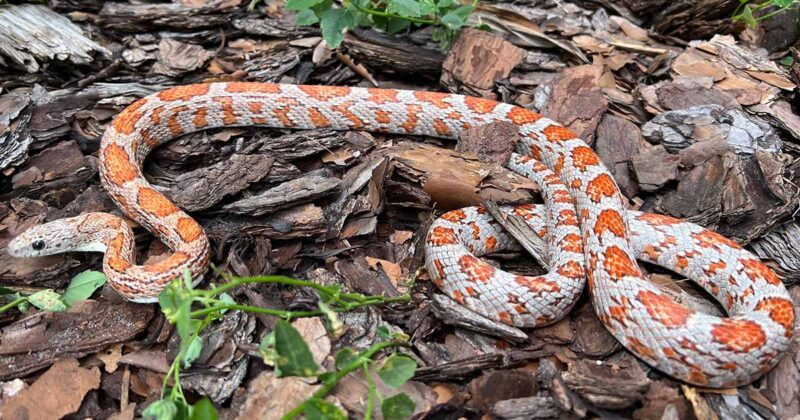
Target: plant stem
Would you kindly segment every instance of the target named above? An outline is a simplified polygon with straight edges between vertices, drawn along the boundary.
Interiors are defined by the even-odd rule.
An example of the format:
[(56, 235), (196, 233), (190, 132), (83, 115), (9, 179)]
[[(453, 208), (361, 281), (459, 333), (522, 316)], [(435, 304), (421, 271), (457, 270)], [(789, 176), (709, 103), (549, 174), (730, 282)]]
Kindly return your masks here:
[(406, 20), (414, 23), (435, 25), (437, 21), (433, 20), (402, 16), (376, 10), (364, 8), (360, 6), (354, 2), (350, 2), (357, 10), (363, 13), (386, 18)]
[[(389, 341), (375, 344), (363, 352), (360, 356), (340, 370), (336, 371), (332, 379), (322, 385), (310, 398), (317, 398), (321, 399), (327, 395), (338, 383), (343, 378), (350, 373), (364, 366), (364, 364), (369, 362), (374, 354), (386, 348), (402, 346), (406, 344), (396, 341)], [(294, 418), (302, 412), (302, 403), (290, 411), (283, 416), (281, 420), (290, 420)]]
[(367, 404), (366, 404), (364, 416), (364, 420), (371, 420), (372, 413), (374, 408), (376, 389), (374, 382), (370, 374), (369, 369), (369, 362), (364, 362), (363, 367), (364, 373), (368, 386)]
[(7, 304), (0, 307), (0, 313), (2, 313), (8, 310), (20, 305), (28, 300), (28, 298), (26, 297), (21, 297)]
[(277, 316), (286, 319), (290, 319), (323, 315), (323, 312), (318, 310), (310, 311), (289, 311), (256, 307), (247, 305), (233, 304), (224, 304), (194, 311), (189, 314), (192, 318), (211, 314), (223, 310), (240, 310), (248, 312), (264, 314)]

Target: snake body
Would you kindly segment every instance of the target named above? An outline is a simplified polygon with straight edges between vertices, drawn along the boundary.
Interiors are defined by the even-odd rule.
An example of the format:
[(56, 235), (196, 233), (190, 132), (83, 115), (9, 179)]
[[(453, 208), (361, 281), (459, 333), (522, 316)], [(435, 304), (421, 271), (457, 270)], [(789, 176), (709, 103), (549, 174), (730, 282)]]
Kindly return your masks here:
[[(107, 192), (126, 214), (161, 239), (174, 252), (166, 259), (151, 265), (135, 265), (133, 235), (121, 218), (101, 213), (90, 213), (33, 227), (9, 243), (9, 251), (15, 256), (32, 256), (79, 250), (105, 252), (103, 267), (110, 283), (125, 299), (152, 303), (166, 284), (187, 270), (196, 278), (206, 270), (210, 246), (201, 226), (145, 181), (141, 170), (144, 159), (153, 148), (181, 135), (210, 128), (234, 126), (261, 126), (302, 129), (323, 128), (456, 138), (464, 129), (502, 120), (517, 125), (522, 138), (508, 166), (535, 179), (543, 187), (546, 207), (526, 206), (505, 209), (525, 217), (548, 242), (550, 273), (539, 277), (516, 276), (496, 269), (475, 256), (511, 246), (511, 241), (481, 207), (452, 211), (433, 223), (426, 242), (427, 266), (435, 283), (451, 297), (485, 316), (513, 325), (534, 326), (555, 322), (566, 314), (580, 294), (585, 280), (595, 309), (605, 326), (625, 347), (652, 366), (682, 381), (709, 387), (730, 387), (750, 382), (775, 366), (793, 336), (794, 314), (792, 302), (780, 279), (766, 266), (734, 242), (698, 226), (667, 217), (626, 211), (619, 188), (596, 154), (569, 130), (530, 110), (490, 100), (452, 94), (385, 89), (245, 83), (212, 83), (175, 87), (138, 100), (123, 111), (106, 130), (99, 152), (101, 181)], [(731, 316), (721, 318), (697, 312), (673, 301), (644, 277), (636, 262), (637, 257), (672, 269), (699, 282)]]

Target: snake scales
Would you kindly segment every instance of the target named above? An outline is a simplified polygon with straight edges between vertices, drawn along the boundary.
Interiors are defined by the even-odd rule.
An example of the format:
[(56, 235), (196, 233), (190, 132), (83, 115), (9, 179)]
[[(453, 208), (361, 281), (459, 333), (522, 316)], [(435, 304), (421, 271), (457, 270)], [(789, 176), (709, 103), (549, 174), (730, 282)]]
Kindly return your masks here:
[[(554, 322), (566, 314), (587, 284), (595, 310), (606, 327), (629, 350), (655, 368), (683, 381), (709, 387), (727, 387), (748, 383), (775, 366), (793, 335), (794, 309), (786, 289), (774, 273), (736, 243), (703, 228), (668, 217), (626, 210), (618, 187), (596, 154), (569, 130), (527, 109), (475, 97), (418, 91), (248, 83), (213, 83), (175, 87), (139, 100), (126, 108), (106, 131), (99, 151), (101, 183), (122, 210), (168, 245), (174, 253), (160, 263), (135, 265), (133, 232), (118, 216), (94, 212), (35, 226), (9, 243), (9, 251), (16, 256), (35, 256), (71, 251), (105, 251), (103, 267), (111, 285), (128, 300), (152, 303), (165, 285), (188, 269), (195, 278), (205, 271), (209, 258), (209, 243), (200, 225), (147, 183), (140, 170), (145, 157), (157, 146), (183, 134), (215, 127), (238, 126), (263, 126), (301, 129), (324, 128), (456, 138), (463, 129), (497, 121), (516, 123), (522, 139), (507, 166), (536, 180), (544, 189), (545, 206), (521, 206), (504, 209), (524, 217), (548, 243), (550, 272), (540, 277), (517, 276), (494, 268), (476, 256), (514, 246), (513, 242), (479, 206), (450, 212), (435, 221), (426, 242), (427, 267), (436, 285), (452, 298), (491, 319), (519, 326), (538, 326)], [(731, 315), (723, 318), (702, 314), (678, 304), (645, 279), (636, 262), (636, 258), (665, 266), (700, 283)]]

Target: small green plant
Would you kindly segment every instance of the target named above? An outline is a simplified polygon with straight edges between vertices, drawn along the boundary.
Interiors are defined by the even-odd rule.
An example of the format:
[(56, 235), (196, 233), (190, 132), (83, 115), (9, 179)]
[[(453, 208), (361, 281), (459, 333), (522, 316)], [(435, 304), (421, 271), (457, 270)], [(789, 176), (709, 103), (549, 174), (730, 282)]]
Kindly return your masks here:
[[(150, 405), (143, 413), (143, 418), (160, 420), (183, 419), (217, 419), (213, 404), (205, 398), (193, 404), (188, 403), (181, 386), (181, 369), (190, 367), (200, 354), (203, 342), (200, 335), (205, 328), (222, 318), (227, 311), (236, 310), (273, 315), (281, 318), (273, 331), (261, 341), (260, 350), (265, 362), (274, 366), (276, 377), (298, 376), (315, 377), (323, 384), (310, 398), (283, 417), (289, 420), (304, 412), (308, 419), (347, 419), (343, 411), (323, 399), (345, 375), (363, 368), (369, 382), (367, 412), (372, 414), (375, 398), (381, 398), (369, 375), (369, 367), (373, 364), (372, 357), (381, 350), (405, 345), (404, 337), (390, 334), (384, 329), (380, 329), (382, 340), (365, 350), (342, 349), (336, 356), (336, 369), (329, 372), (322, 372), (311, 356), (308, 346), (288, 321), (300, 317), (325, 316), (329, 330), (335, 335), (340, 333), (342, 325), (335, 314), (370, 305), (410, 301), (410, 294), (389, 298), (382, 296), (368, 296), (356, 293), (342, 293), (340, 285), (323, 286), (312, 282), (277, 276), (238, 277), (221, 274), (226, 280), (225, 284), (206, 290), (194, 289), (188, 271), (184, 277), (173, 282), (159, 295), (159, 304), (168, 321), (175, 325), (180, 339), (180, 349), (164, 378), (161, 399)], [(269, 283), (312, 288), (319, 295), (318, 310), (292, 311), (255, 307), (236, 303), (226, 291), (248, 283)], [(399, 386), (412, 377), (417, 364), (407, 356), (395, 354), (384, 360), (377, 373), (388, 386)], [(398, 420), (409, 416), (415, 407), (408, 396), (400, 394), (382, 400), (381, 408), (385, 418)]]
[[(739, 0), (740, 4), (735, 11), (733, 17), (733, 21), (742, 21), (751, 27), (755, 27), (758, 22), (772, 17), (779, 14), (792, 7), (796, 4), (800, 4), (800, 0), (766, 0), (759, 2), (748, 0)], [(776, 9), (768, 13), (759, 16), (759, 12), (774, 6)]]
[(76, 302), (84, 300), (88, 298), (107, 281), (104, 274), (100, 272), (88, 270), (81, 273), (74, 277), (63, 294), (59, 294), (51, 289), (47, 289), (25, 296), (18, 292), (5, 288), (0, 288), (0, 295), (10, 303), (0, 306), (0, 313), (4, 312), (16, 307), (24, 313), (30, 305), (42, 310), (52, 312), (56, 312), (63, 311)]
[[(463, 5), (457, 0), (342, 0), (342, 8), (333, 8), (334, 0), (287, 0), (286, 9), (298, 12), (296, 18), (296, 24), (303, 26), (320, 24), (323, 38), (332, 49), (338, 47), (344, 39), (344, 31), (349, 28), (364, 27), (373, 28), (389, 34), (397, 33), (411, 26), (433, 25), (432, 39), (440, 43), (444, 49), (449, 46), (459, 30), (468, 24), (467, 19), (475, 9), (478, 0), (472, 0), (471, 4)], [(261, 0), (251, 0), (250, 9), (254, 8)]]

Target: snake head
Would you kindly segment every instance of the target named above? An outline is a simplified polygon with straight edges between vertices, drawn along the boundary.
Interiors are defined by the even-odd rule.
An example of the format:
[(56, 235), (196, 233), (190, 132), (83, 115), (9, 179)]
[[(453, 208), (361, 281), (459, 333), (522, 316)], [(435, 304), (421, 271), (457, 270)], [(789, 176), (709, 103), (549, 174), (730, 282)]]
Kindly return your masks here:
[(119, 230), (120, 226), (124, 224), (120, 218), (109, 214), (101, 213), (87, 213), (74, 217), (62, 219), (31, 227), (10, 241), (7, 246), (9, 254), (15, 257), (36, 257), (76, 251), (87, 252), (105, 252), (108, 239)]

